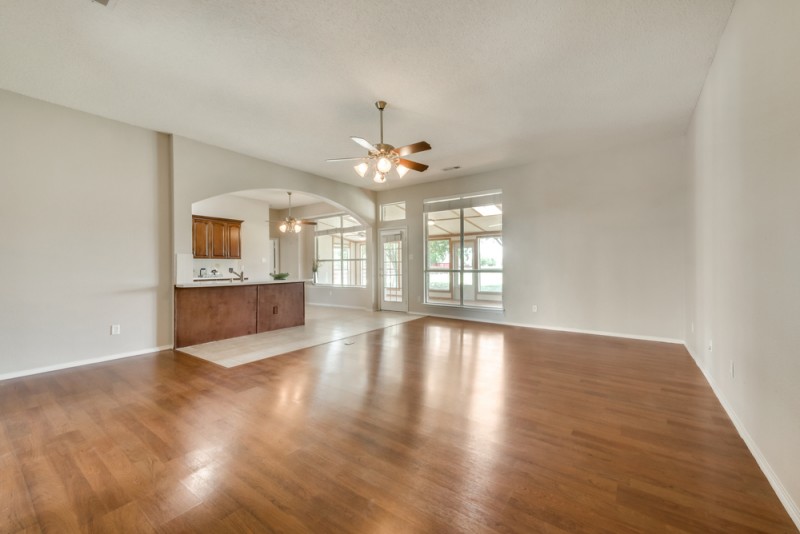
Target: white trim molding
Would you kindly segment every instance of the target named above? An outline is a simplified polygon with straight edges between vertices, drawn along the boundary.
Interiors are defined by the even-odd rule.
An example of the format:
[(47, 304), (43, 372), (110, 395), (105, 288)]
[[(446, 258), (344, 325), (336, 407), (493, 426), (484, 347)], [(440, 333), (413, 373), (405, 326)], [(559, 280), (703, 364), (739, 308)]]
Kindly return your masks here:
[(689, 347), (685, 345), (688, 352), (705, 377), (712, 390), (726, 412), (740, 436), (743, 440), (772, 487), (780, 501), (799, 530), (800, 530), (800, 506), (792, 498), (760, 449), (732, 407), (713, 378), (700, 363)]
[(165, 345), (99, 357), (63, 363), (8, 373), (0, 375), (0, 381), (54, 371), (75, 367), (120, 359), (168, 350), (173, 348), (173, 344)]
[(483, 318), (466, 317), (460, 316), (430, 313), (414, 312), (409, 311), (408, 314), (478, 322), (493, 324), (538, 329), (592, 335), (658, 342), (685, 345), (685, 340), (679, 339), (659, 337), (591, 330), (536, 324), (521, 323), (505, 321), (496, 321)]

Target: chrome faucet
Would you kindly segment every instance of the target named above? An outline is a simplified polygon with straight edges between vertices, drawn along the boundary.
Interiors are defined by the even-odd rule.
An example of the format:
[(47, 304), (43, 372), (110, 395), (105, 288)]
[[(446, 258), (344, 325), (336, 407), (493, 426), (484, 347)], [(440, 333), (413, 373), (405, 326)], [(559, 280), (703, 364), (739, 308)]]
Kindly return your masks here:
[(243, 269), (241, 273), (236, 273), (233, 268), (229, 268), (229, 273), (231, 273), (235, 275), (238, 281), (242, 282), (245, 280), (244, 275)]

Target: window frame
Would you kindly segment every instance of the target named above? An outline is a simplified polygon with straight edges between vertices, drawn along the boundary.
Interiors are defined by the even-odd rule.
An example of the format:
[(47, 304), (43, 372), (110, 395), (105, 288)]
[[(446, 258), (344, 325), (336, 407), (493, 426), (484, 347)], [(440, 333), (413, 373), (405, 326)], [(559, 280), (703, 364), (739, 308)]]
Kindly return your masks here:
[[(487, 238), (500, 238), (501, 255), (503, 230), (483, 233), (465, 233), (465, 210), (477, 208), (486, 205), (502, 206), (502, 191), (490, 191), (440, 199), (427, 199), (423, 201), (423, 223), (424, 250), (423, 277), (424, 301), (425, 305), (454, 307), (495, 311), (504, 311), (504, 286), (502, 282), (503, 267), (501, 258), (500, 267), (480, 267), (480, 240)], [(428, 233), (433, 225), (429, 225), (429, 213), (443, 213), (449, 211), (458, 212), (459, 232), (432, 236)], [(430, 263), (430, 244), (437, 241), (449, 241), (449, 268), (433, 268)], [(481, 274), (499, 273), (501, 277), (501, 291), (480, 291)], [(448, 291), (431, 288), (431, 274), (449, 273)], [(467, 248), (471, 249), (472, 259), (471, 266), (465, 267), (463, 256)], [(469, 287), (473, 297), (469, 299), (470, 304), (465, 301), (465, 286)], [(480, 301), (499, 303), (499, 306), (481, 305)], [(452, 302), (436, 302), (437, 297)], [(440, 294), (431, 298), (431, 292)], [(466, 280), (469, 275), (471, 283), (467, 284)], [(498, 215), (502, 218), (503, 213), (501, 210)], [(480, 296), (490, 297), (481, 300)]]
[[(407, 218), (406, 201), (405, 200), (401, 201), (385, 203), (380, 205), (380, 220), (384, 222), (388, 222), (405, 221)], [(386, 218), (386, 207), (397, 206), (401, 207), (403, 213), (403, 217), (399, 218)]]
[[(330, 283), (320, 282), (317, 276), (316, 285), (327, 287), (338, 287), (367, 289), (369, 285), (367, 264), (369, 252), (366, 237), (364, 241), (345, 240), (345, 234), (357, 232), (364, 232), (367, 236), (367, 228), (348, 213), (338, 213), (317, 218), (316, 220), (339, 218), (339, 226), (326, 230), (314, 232), (314, 260), (318, 267), (318, 272), (323, 265), (330, 264)], [(332, 237), (331, 250), (331, 258), (320, 258), (319, 245), (319, 237), (328, 236)], [(354, 226), (344, 226), (344, 217), (349, 217), (360, 223)], [(345, 279), (356, 282), (352, 284), (344, 284)], [(345, 242), (351, 243), (345, 247)], [(355, 257), (350, 257), (352, 251)]]

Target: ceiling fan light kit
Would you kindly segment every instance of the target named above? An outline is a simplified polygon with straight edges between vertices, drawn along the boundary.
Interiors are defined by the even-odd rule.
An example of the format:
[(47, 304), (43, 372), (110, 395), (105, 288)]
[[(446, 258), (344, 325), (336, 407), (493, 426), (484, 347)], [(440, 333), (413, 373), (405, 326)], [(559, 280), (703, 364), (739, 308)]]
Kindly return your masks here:
[(281, 221), (278, 228), (281, 233), (292, 233), (299, 234), (302, 229), (302, 225), (316, 225), (317, 223), (313, 221), (308, 221), (297, 219), (292, 216), (291, 192), (287, 192), (289, 199), (289, 212), (288, 217)]
[(361, 177), (371, 177), (375, 183), (385, 183), (388, 175), (394, 175), (401, 179), (410, 170), (421, 172), (425, 171), (429, 166), (403, 158), (407, 155), (428, 150), (432, 147), (427, 142), (423, 141), (397, 148), (384, 142), (383, 135), (383, 111), (387, 105), (385, 101), (377, 101), (375, 104), (380, 113), (380, 143), (375, 145), (359, 137), (351, 137), (352, 140), (369, 151), (369, 155), (362, 157), (328, 159), (329, 162), (361, 160), (354, 168), (355, 172)]

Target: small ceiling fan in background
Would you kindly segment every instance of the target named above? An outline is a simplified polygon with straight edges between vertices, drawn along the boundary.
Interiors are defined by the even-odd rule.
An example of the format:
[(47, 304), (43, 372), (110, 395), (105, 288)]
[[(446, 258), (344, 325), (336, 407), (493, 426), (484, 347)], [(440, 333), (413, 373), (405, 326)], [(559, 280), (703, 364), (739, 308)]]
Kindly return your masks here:
[(287, 217), (279, 221), (266, 221), (271, 223), (274, 222), (279, 224), (278, 228), (281, 233), (300, 233), (303, 225), (316, 226), (318, 222), (294, 218), (292, 215), (291, 192), (287, 192), (289, 199), (289, 212)]
[(405, 156), (431, 149), (430, 144), (425, 141), (415, 143), (397, 148), (384, 142), (383, 133), (383, 111), (388, 104), (384, 101), (376, 101), (375, 105), (380, 113), (380, 143), (375, 145), (359, 137), (351, 137), (352, 140), (369, 151), (368, 156), (358, 157), (327, 159), (328, 162), (350, 161), (361, 160), (359, 164), (354, 167), (355, 171), (362, 177), (370, 175), (375, 183), (384, 183), (388, 174), (393, 171), (400, 179), (410, 170), (422, 172), (427, 169), (428, 165), (405, 159)]

